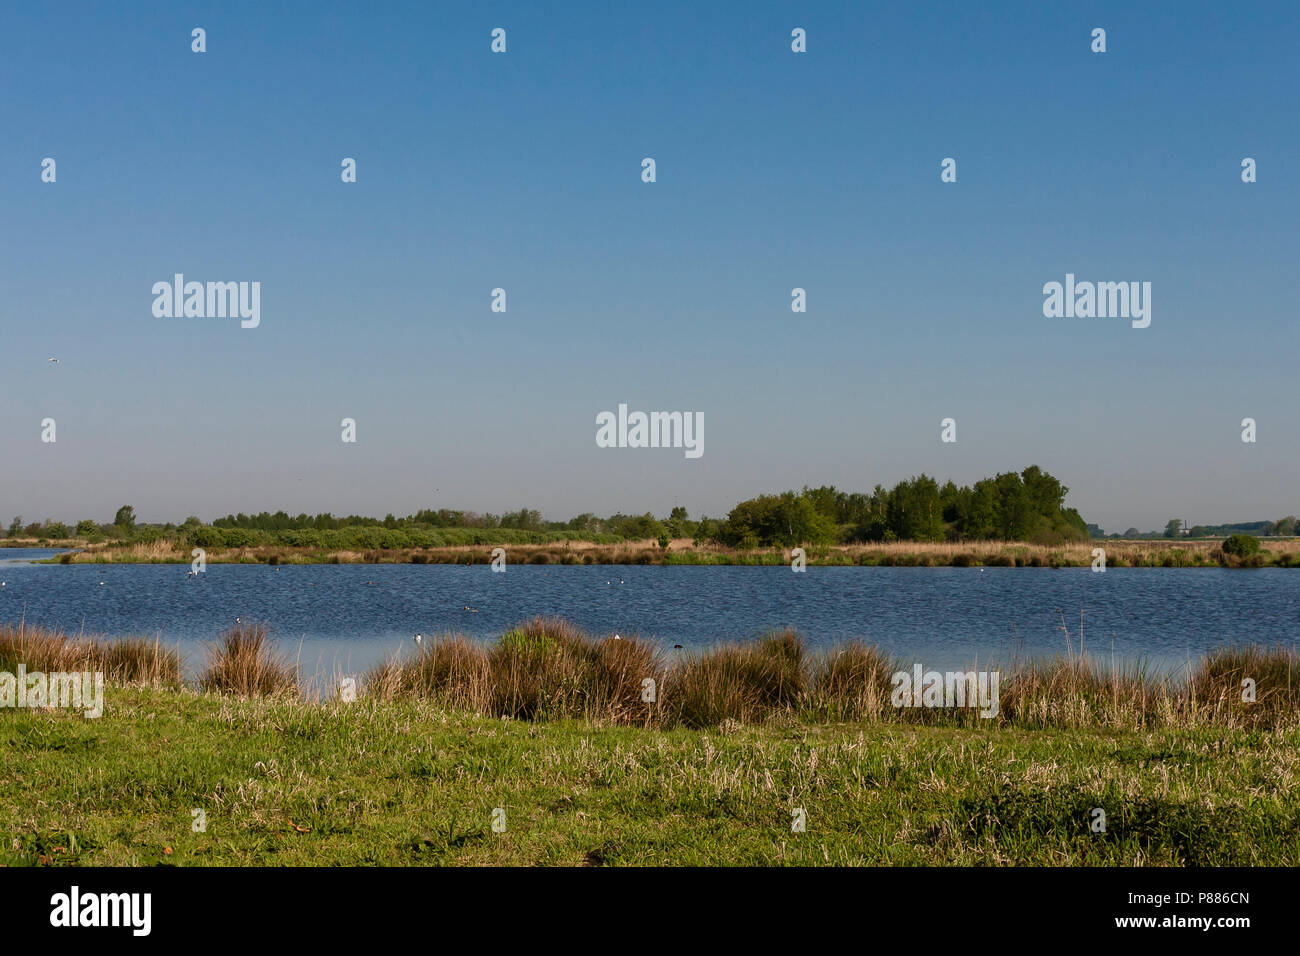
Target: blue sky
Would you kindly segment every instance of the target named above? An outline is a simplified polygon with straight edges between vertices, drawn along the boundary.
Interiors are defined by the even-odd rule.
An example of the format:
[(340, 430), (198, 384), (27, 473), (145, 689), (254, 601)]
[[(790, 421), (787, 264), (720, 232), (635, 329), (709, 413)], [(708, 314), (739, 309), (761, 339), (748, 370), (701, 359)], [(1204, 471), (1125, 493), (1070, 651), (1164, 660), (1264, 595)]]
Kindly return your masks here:
[[(10, 8), (0, 26), (0, 369), (0, 514), (108, 520), (127, 501), (145, 521), (259, 510), (408, 513), (422, 507), (540, 508), (547, 516), (686, 508), (716, 516), (755, 493), (824, 482), (861, 491), (924, 471), (962, 483), (1036, 462), (1071, 487), (1069, 502), (1108, 530), (1279, 517), (1299, 510), (1297, 183), (1297, 5), (1180, 3), (828, 4), (334, 4), (92, 4)], [(1070, 272), (1082, 279), (1152, 282), (1152, 326), (1138, 330), (1122, 319), (1045, 319), (1042, 286)], [(261, 327), (244, 330), (236, 320), (154, 318), (151, 286), (179, 271), (194, 280), (261, 282)], [(706, 453), (695, 461), (672, 449), (597, 449), (595, 415), (618, 407), (703, 412)], [(939, 421), (957, 419), (958, 443), (941, 445)], [(341, 158), (357, 158), (358, 182), (340, 182)], [(808, 313), (790, 312), (791, 288), (807, 289)], [(357, 419), (358, 443), (340, 442), (341, 418)], [(1258, 443), (1241, 443), (1241, 418), (1258, 420)], [(492, 28), (507, 29), (507, 54), (489, 52)], [(958, 182), (940, 183), (942, 158), (958, 160)], [(808, 53), (790, 52), (792, 28), (807, 29)], [(492, 288), (507, 289), (508, 312), (489, 311)], [(1240, 161), (1257, 160), (1258, 183), (1241, 183)], [(1107, 53), (1090, 52), (1090, 31), (1107, 29)], [(192, 28), (207, 30), (207, 53), (190, 52)], [(42, 418), (57, 420), (57, 443), (40, 442)], [(41, 183), (40, 161), (57, 160), (57, 183)], [(640, 181), (644, 156), (656, 158), (658, 182)]]

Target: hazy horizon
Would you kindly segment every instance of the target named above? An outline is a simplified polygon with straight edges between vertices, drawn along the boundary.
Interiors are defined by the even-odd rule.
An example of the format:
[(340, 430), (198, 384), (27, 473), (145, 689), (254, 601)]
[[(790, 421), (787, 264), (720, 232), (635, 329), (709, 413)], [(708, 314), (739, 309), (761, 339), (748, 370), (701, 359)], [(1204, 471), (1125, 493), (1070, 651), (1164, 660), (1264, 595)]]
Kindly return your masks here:
[[(1086, 14), (1025, 1), (990, 12), (955, 3), (877, 10), (832, 3), (803, 9), (763, 2), (736, 11), (670, 3), (645, 11), (572, 3), (561, 15), (527, 4), (362, 10), (346, 4), (13, 8), (0, 39), (3, 288), (0, 519), (108, 520), (125, 503), (146, 523), (256, 511), (406, 516), (422, 509), (539, 510), (546, 518), (687, 510), (717, 518), (754, 495), (827, 484), (862, 493), (922, 473), (961, 484), (1037, 464), (1071, 489), (1065, 503), (1108, 532), (1274, 519), (1300, 512), (1295, 243), (1297, 124), (1291, 121), (1300, 8), (1289, 4), (1093, 3)], [(702, 413), (705, 451), (596, 447), (596, 415), (618, 407)], [(194, 282), (260, 282), (260, 320), (156, 317), (152, 288), (179, 273)], [(1151, 283), (1151, 320), (1045, 317), (1043, 285), (1078, 280)], [(791, 289), (806, 289), (807, 313), (791, 313)], [(957, 443), (940, 442), (940, 421), (956, 419)], [(340, 441), (341, 419), (356, 419), (357, 443)], [(957, 159), (957, 182), (939, 181), (944, 158)], [(1089, 50), (1094, 27), (1107, 30), (1107, 52)], [(791, 52), (793, 28), (807, 30), (807, 53)], [(1257, 161), (1258, 182), (1241, 181), (1242, 158)], [(356, 183), (340, 181), (343, 158), (357, 160)], [(507, 290), (507, 312), (490, 311), (494, 288)], [(1245, 417), (1258, 422), (1258, 441), (1240, 441)], [(495, 27), (507, 30), (507, 52), (490, 51)], [(206, 29), (206, 53), (191, 52), (194, 27)], [(41, 442), (43, 419), (57, 421), (57, 442)], [(656, 182), (642, 182), (642, 158), (656, 159)], [(43, 158), (57, 160), (57, 181), (42, 182)]]

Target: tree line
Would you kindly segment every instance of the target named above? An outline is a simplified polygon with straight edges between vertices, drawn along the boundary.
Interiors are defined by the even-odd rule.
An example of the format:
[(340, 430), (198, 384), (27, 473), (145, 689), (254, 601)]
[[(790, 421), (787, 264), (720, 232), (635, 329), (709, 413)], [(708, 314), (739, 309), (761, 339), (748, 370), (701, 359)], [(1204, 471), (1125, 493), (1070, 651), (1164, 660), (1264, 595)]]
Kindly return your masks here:
[(1076, 510), (1063, 505), (1069, 489), (1036, 465), (1019, 472), (1008, 472), (961, 487), (950, 481), (940, 486), (935, 478), (923, 474), (900, 482), (889, 490), (878, 484), (870, 494), (842, 492), (831, 486), (761, 496), (737, 504), (715, 535), (720, 543), (739, 548), (800, 544), (907, 541), (930, 542), (995, 539), (1053, 543), (1088, 540), (1087, 526)]
[(83, 520), (73, 528), (56, 521), (24, 526), (20, 516), (9, 525), (8, 536), (29, 538), (146, 541), (174, 538), (203, 547), (273, 544), (301, 547), (361, 548), (420, 547), (494, 542), (535, 543), (564, 540), (618, 541), (656, 539), (665, 547), (669, 539), (685, 538), (739, 548), (755, 548), (809, 544), (906, 541), (931, 542), (995, 539), (1053, 543), (1088, 540), (1089, 528), (1075, 509), (1063, 505), (1069, 489), (1037, 466), (1002, 474), (963, 487), (922, 474), (886, 488), (878, 484), (870, 493), (842, 491), (831, 485), (762, 495), (737, 503), (725, 518), (692, 520), (683, 506), (674, 507), (667, 516), (614, 514), (603, 518), (587, 512), (562, 522), (545, 520), (538, 510), (524, 508), (499, 514), (449, 509), (425, 509), (404, 517), (335, 516), (331, 513), (289, 515), (286, 511), (225, 515), (205, 525), (196, 515), (179, 524), (139, 525), (132, 505), (119, 508), (112, 525)]

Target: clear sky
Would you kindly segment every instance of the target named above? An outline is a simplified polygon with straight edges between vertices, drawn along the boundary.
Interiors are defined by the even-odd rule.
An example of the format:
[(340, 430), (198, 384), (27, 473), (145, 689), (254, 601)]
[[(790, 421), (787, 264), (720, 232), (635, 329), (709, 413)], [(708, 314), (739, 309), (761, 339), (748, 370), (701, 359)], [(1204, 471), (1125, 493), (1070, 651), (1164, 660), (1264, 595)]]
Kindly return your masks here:
[[(922, 472), (962, 482), (1039, 463), (1072, 489), (1068, 501), (1108, 531), (1277, 517), (1300, 511), (1297, 370), (1300, 3), (1171, 3), (410, 3), (10, 4), (0, 25), (0, 516), (108, 519), (125, 502), (146, 522), (258, 510), (402, 515), (426, 506), (495, 511), (534, 506), (551, 518), (672, 508), (719, 517), (741, 498), (811, 483), (863, 491)], [(155, 318), (151, 286), (180, 272), (189, 280), (261, 282), (261, 326), (242, 330), (237, 319)], [(595, 417), (618, 406), (703, 413), (706, 451), (597, 448)], [(1152, 322), (1044, 317), (1042, 286), (1068, 274), (1092, 281), (1150, 281)], [(958, 442), (940, 443), (940, 419), (956, 418)], [(791, 313), (792, 288), (807, 289), (807, 313)], [(1258, 420), (1258, 442), (1241, 442), (1242, 418)], [(507, 53), (490, 52), (492, 28), (507, 30)], [(357, 183), (340, 181), (342, 158), (357, 159)], [(357, 443), (340, 441), (342, 418), (357, 419)], [(957, 159), (957, 183), (939, 181), (944, 157)], [(1241, 182), (1242, 158), (1257, 160), (1258, 182)], [(1107, 53), (1091, 52), (1092, 28), (1106, 28)], [(642, 158), (657, 160), (657, 183), (641, 182)], [(191, 52), (192, 28), (206, 29), (207, 53)], [(490, 312), (495, 287), (507, 289), (507, 313)], [(807, 30), (807, 53), (791, 52), (793, 28)], [(56, 159), (57, 182), (41, 182), (42, 158)], [(40, 441), (45, 417), (57, 420), (57, 442)]]

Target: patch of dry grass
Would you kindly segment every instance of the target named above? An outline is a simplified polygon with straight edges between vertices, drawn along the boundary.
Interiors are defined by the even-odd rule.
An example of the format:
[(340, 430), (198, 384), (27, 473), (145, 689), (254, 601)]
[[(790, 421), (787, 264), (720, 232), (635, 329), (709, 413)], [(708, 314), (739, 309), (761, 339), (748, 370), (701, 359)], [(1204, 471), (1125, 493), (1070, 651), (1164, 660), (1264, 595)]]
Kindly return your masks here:
[(179, 685), (181, 681), (180, 655), (175, 649), (162, 647), (160, 641), (141, 638), (130, 638), (112, 641), (88, 638), (71, 638), (59, 631), (21, 624), (17, 626), (0, 626), (0, 667), (11, 670), (21, 663), (28, 672), (67, 673), (85, 670), (103, 672), (106, 680), (123, 684)]
[(225, 632), (209, 653), (208, 667), (199, 679), (200, 686), (207, 690), (242, 696), (275, 696), (296, 695), (301, 691), (296, 669), (286, 658), (270, 651), (268, 630), (263, 624), (238, 624)]

